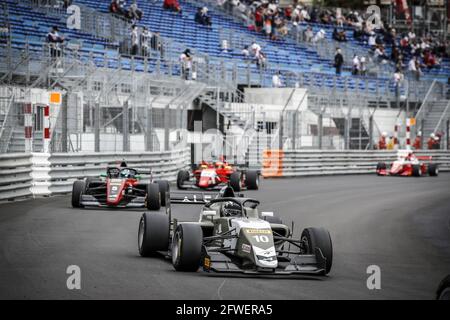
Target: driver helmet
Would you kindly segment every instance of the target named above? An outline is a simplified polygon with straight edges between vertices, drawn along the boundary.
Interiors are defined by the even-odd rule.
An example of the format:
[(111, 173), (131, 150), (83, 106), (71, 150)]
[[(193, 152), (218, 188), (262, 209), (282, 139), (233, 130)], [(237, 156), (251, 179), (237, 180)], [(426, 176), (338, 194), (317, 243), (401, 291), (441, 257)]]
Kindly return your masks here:
[(388, 133), (387, 132), (383, 132), (382, 135), (382, 137), (387, 137), (388, 135)]
[(121, 176), (126, 178), (130, 176), (130, 170), (128, 169), (125, 169), (121, 170), (120, 174)]
[(227, 202), (226, 202), (223, 207), (223, 216), (229, 217), (233, 216), (237, 216), (241, 215), (242, 211), (240, 206), (236, 203), (231, 201)]
[(216, 167), (223, 167), (224, 165), (224, 163), (220, 161), (218, 161), (215, 163)]
[(431, 138), (434, 138), (435, 136), (434, 132), (433, 134), (432, 132), (430, 135)]

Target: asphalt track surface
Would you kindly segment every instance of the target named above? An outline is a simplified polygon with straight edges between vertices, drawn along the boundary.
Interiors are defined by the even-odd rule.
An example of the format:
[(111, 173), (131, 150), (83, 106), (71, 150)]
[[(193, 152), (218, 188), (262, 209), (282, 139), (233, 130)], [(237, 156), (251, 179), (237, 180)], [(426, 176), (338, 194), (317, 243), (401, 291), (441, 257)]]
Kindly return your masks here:
[[(69, 195), (10, 203), (0, 204), (0, 299), (316, 299), (433, 299), (439, 281), (450, 272), (450, 174), (442, 174), (438, 177), (407, 178), (379, 177), (372, 175), (298, 178), (300, 179), (263, 180), (261, 190), (247, 194), (262, 201), (262, 209), (275, 211), (287, 225), (294, 220), (297, 236), (305, 226), (322, 226), (330, 230), (334, 247), (333, 269), (328, 277), (316, 279), (270, 279), (218, 276), (210, 276), (204, 273), (181, 273), (174, 271), (170, 262), (161, 258), (141, 258), (137, 251), (137, 227), (142, 210), (125, 211), (113, 210), (79, 210), (71, 208)], [(66, 268), (70, 265), (78, 265), (81, 269), (81, 290), (68, 290)], [(381, 269), (381, 290), (368, 290), (366, 268), (370, 265), (378, 265)], [(199, 206), (173, 206), (173, 215), (181, 220), (197, 220)]]

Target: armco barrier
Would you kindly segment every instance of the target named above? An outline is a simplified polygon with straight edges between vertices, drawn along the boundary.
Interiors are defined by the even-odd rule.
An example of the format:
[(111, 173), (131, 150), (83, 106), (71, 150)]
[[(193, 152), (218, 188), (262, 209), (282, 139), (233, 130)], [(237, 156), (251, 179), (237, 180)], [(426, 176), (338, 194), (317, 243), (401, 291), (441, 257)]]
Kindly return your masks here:
[[(185, 149), (159, 153), (82, 153), (54, 154), (34, 153), (6, 154), (0, 155), (0, 201), (27, 197), (57, 194), (70, 192), (74, 180), (90, 176), (97, 176), (104, 172), (108, 165), (115, 165), (120, 161), (125, 160), (129, 166), (148, 171), (151, 170), (154, 179), (166, 179), (174, 182), (178, 170), (188, 168), (190, 160), (190, 149)], [(290, 177), (320, 175), (361, 174), (375, 173), (376, 164), (381, 161), (388, 162), (395, 160), (397, 152), (381, 151), (319, 151), (298, 150), (292, 151), (277, 152), (282, 158), (279, 163), (282, 170), (276, 170), (276, 176)], [(450, 151), (424, 151), (416, 154), (421, 155), (432, 155), (434, 163), (438, 163), (440, 171), (450, 171)], [(149, 175), (143, 175), (143, 179), (149, 179)], [(269, 164), (273, 166), (273, 160)]]
[(0, 200), (6, 200), (26, 197), (31, 195), (32, 179), (31, 175), (32, 169), (32, 154), (20, 153), (18, 154), (4, 154), (0, 155)]
[[(299, 150), (293, 151), (285, 151), (282, 163), (282, 177), (312, 176), (317, 175), (365, 174), (374, 173), (378, 162), (390, 162), (396, 159), (396, 151), (321, 151)], [(438, 164), (440, 171), (450, 171), (450, 151), (425, 151), (415, 153), (418, 155), (431, 155), (433, 158), (433, 162)]]
[[(166, 152), (132, 153), (71, 153), (63, 154), (58, 153), (52, 154), (38, 153), (0, 154), (0, 201), (35, 196), (43, 196), (71, 192), (73, 181), (90, 176), (98, 176), (104, 173), (108, 165), (115, 165), (123, 160), (127, 162), (128, 166), (151, 172), (154, 179), (163, 179), (174, 181), (179, 170), (188, 168), (190, 161), (190, 149), (183, 149)], [(145, 180), (150, 179), (150, 175), (145, 174), (141, 177)]]

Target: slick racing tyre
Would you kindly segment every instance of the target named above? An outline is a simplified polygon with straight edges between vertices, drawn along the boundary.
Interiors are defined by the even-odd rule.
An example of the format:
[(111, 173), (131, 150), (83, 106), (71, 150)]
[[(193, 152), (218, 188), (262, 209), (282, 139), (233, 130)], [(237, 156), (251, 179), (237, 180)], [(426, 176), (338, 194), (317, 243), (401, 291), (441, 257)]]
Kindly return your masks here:
[(387, 166), (386, 167), (386, 163), (382, 162), (379, 162), (377, 165), (377, 166), (376, 170), (378, 175), (380, 175), (379, 172), (379, 170), (386, 170)]
[(330, 272), (332, 265), (333, 254), (331, 237), (329, 233), (326, 229), (322, 228), (307, 228), (302, 231), (301, 239), (305, 247), (306, 254), (316, 254), (315, 248), (319, 248), (326, 259), (326, 268), (324, 274), (328, 274)]
[(161, 207), (161, 195), (159, 189), (159, 185), (156, 183), (149, 183), (151, 184), (147, 184), (147, 190), (146, 205), (148, 210), (153, 210), (158, 211)]
[(200, 264), (203, 240), (203, 235), (202, 228), (196, 224), (179, 224), (176, 229), (173, 236), (171, 251), (172, 255), (172, 264), (177, 271), (194, 272), (198, 270)]
[(420, 177), (422, 174), (420, 165), (413, 165), (412, 168), (412, 175), (415, 177)]
[(248, 190), (258, 190), (259, 188), (259, 177), (258, 172), (254, 170), (249, 170), (251, 171), (247, 171), (245, 177), (245, 183)]
[(71, 200), (73, 209), (74, 208), (81, 208), (83, 207), (81, 203), (81, 197), (83, 194), (85, 190), (85, 182), (81, 180), (78, 180), (73, 183), (72, 196), (72, 200)]
[(169, 244), (169, 235), (170, 225), (169, 216), (164, 214), (149, 212), (147, 212), (142, 215), (139, 223), (138, 236), (138, 246), (139, 254), (144, 257), (150, 256), (154, 255), (157, 251), (164, 251), (168, 250)]
[(185, 182), (189, 181), (190, 176), (189, 172), (185, 170), (182, 170), (178, 172), (177, 177), (177, 188), (181, 190), (184, 189), (186, 188), (183, 186)]
[(242, 176), (241, 172), (237, 171), (235, 172), (234, 172), (230, 175), (230, 179), (229, 181), (230, 185), (236, 193), (241, 191), (242, 180)]
[(170, 198), (170, 186), (168, 181), (166, 180), (160, 180), (155, 182), (159, 185), (159, 190), (161, 198), (161, 206), (165, 207), (166, 205), (166, 197), (169, 196)]
[(431, 176), (438, 176), (439, 170), (436, 164), (429, 164), (428, 169), (428, 174)]

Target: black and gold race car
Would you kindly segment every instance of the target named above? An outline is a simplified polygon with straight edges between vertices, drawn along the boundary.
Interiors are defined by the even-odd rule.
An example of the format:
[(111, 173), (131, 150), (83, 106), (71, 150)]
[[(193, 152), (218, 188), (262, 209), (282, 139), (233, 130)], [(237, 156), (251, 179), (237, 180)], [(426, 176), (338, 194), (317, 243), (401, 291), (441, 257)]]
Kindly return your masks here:
[(226, 273), (238, 273), (252, 275), (325, 275), (330, 272), (332, 264), (332, 242), (328, 231), (322, 228), (307, 228), (303, 230), (300, 238), (294, 238), (291, 228), (282, 223), (281, 219), (273, 216), (273, 212), (258, 212), (259, 201), (235, 195), (232, 187), (224, 187), (215, 199), (211, 200), (202, 207), (199, 222), (182, 222), (171, 218), (171, 213), (169, 195), (166, 200), (166, 213), (144, 213), (140, 219), (138, 235), (138, 246), (140, 255), (145, 257), (160, 252), (172, 260), (173, 265), (177, 271), (189, 271), (196, 272), (201, 267), (205, 272)]

